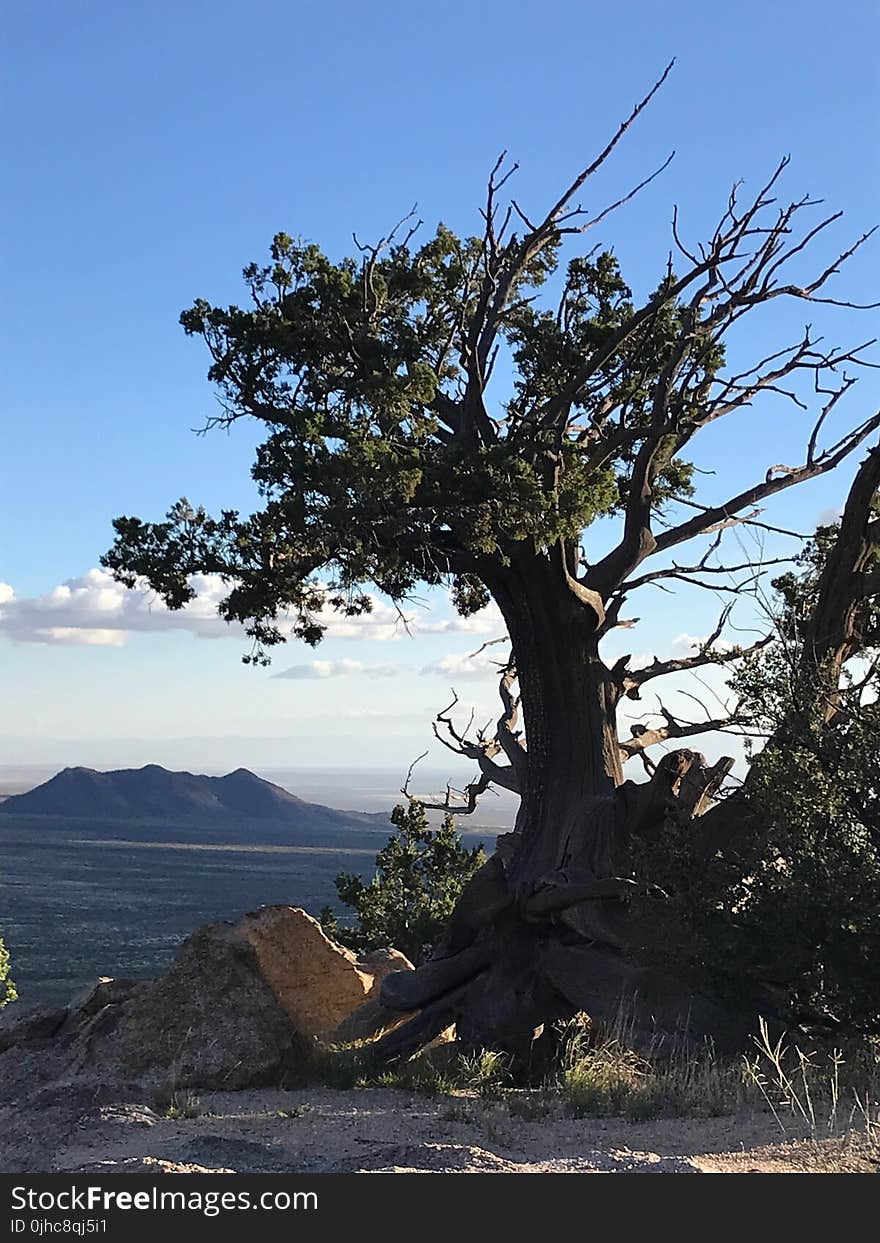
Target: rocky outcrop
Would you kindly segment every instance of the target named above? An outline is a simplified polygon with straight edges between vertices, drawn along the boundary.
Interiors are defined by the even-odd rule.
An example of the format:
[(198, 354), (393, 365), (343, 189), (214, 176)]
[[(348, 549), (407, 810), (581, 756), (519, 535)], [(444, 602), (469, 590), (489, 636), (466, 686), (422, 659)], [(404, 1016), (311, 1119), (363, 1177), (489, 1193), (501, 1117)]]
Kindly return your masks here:
[(68, 1016), (68, 1008), (44, 1005), (21, 1006), (14, 1003), (5, 1007), (0, 1013), (0, 1053), (23, 1043), (37, 1043), (51, 1039), (59, 1032)]
[(236, 926), (216, 923), (200, 929), (184, 943), (167, 974), (138, 988), (126, 1002), (105, 1007), (78, 1027), (71, 1044), (76, 1070), (86, 1073), (98, 1067), (119, 1080), (164, 1082), (177, 1086), (236, 1088), (270, 1082), (280, 1075), (302, 1040), (261, 974), (255, 953)]
[(300, 908), (269, 905), (236, 921), (205, 925), (183, 943), (169, 971), (152, 981), (102, 979), (78, 995), (67, 1008), (39, 1008), (19, 1013), (17, 1005), (10, 1006), (0, 1021), (0, 1050), (51, 1046), (55, 1056), (63, 1054), (67, 1073), (117, 1082), (136, 1082), (175, 1087), (233, 1089), (279, 1082), (308, 1056), (312, 1045), (362, 1038), (401, 1021), (378, 1003), (379, 986), (391, 972), (412, 971), (412, 964), (395, 950), (379, 950), (359, 960), (353, 952), (326, 937), (317, 921)]

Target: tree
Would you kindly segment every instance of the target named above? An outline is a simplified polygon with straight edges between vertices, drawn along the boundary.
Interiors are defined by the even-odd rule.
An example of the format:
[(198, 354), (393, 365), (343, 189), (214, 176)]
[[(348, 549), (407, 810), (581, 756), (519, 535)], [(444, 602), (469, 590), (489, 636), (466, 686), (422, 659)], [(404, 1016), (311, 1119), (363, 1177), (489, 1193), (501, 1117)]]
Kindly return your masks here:
[[(243, 270), (252, 305), (220, 308), (200, 299), (180, 317), (186, 333), (204, 338), (223, 409), (210, 425), (253, 417), (267, 429), (252, 471), (263, 505), (249, 517), (228, 509), (214, 517), (182, 500), (158, 523), (120, 517), (105, 563), (123, 583), (147, 582), (173, 609), (193, 598), (192, 575), (217, 573), (230, 585), (220, 612), (247, 627), (257, 662), (289, 631), (310, 644), (320, 641), (325, 609), (355, 615), (369, 610), (371, 587), (402, 603), (419, 584), (448, 585), (460, 613), (472, 613), (493, 598), (504, 617), (512, 653), (501, 680), (503, 708), (496, 734), (446, 737), (480, 766), (467, 805), (493, 781), (521, 794), (515, 834), (470, 884), (449, 927), (442, 971), (436, 960), (412, 975), (406, 1002), (425, 1008), (421, 1022), (388, 1047), (398, 1052), (453, 1014), (462, 1038), (490, 1047), (522, 1049), (554, 1008), (594, 1008), (635, 978), (621, 964), (641, 952), (628, 929), (624, 899), (634, 888), (628, 843), (661, 821), (672, 802), (688, 817), (703, 812), (732, 762), (708, 766), (690, 750), (663, 758), (643, 785), (623, 781), (623, 761), (657, 743), (729, 724), (729, 719), (686, 722), (665, 711), (663, 725), (618, 737), (617, 705), (663, 675), (744, 656), (718, 645), (725, 619), (695, 655), (631, 670), (628, 658), (606, 664), (599, 644), (613, 630), (633, 624), (622, 612), (631, 596), (659, 584), (746, 590), (762, 567), (718, 554), (731, 528), (760, 531), (763, 502), (843, 464), (880, 426), (880, 412), (828, 435), (865, 359), (863, 347), (828, 347), (808, 327), (798, 339), (728, 365), (725, 352), (740, 322), (784, 301), (853, 306), (826, 291), (866, 234), (811, 276), (796, 273), (811, 245), (841, 214), (813, 219), (809, 197), (779, 203), (776, 193), (787, 158), (747, 203), (738, 183), (709, 239), (697, 246), (685, 242), (676, 211), (672, 228), (675, 249), (646, 300), (636, 301), (612, 252), (595, 248), (561, 262), (562, 251), (628, 201), (668, 163), (592, 217), (577, 204), (577, 194), (608, 158), (669, 73), (669, 68), (601, 151), (541, 215), (529, 217), (516, 200), (502, 203), (513, 169), (502, 155), (489, 176), (480, 235), (460, 238), (443, 225), (419, 246), (412, 216), (354, 258), (333, 261), (317, 247), (278, 233), (268, 263)], [(796, 465), (762, 465), (748, 484), (700, 501), (688, 452), (702, 431), (759, 403), (769, 417), (786, 405), (803, 421), (803, 453)], [(589, 533), (598, 518), (617, 520), (618, 535), (608, 548)], [(491, 386), (506, 371), (513, 375), (504, 395)], [(699, 550), (678, 562), (679, 550), (694, 543)]]
[[(682, 944), (685, 966), (710, 972), (720, 988), (735, 996), (759, 981), (772, 982), (791, 1020), (827, 1030), (845, 1029), (880, 1035), (880, 658), (880, 626), (876, 599), (860, 594), (846, 625), (839, 628), (854, 662), (835, 644), (830, 651), (813, 646), (823, 585), (839, 578), (841, 550), (857, 547), (850, 525), (861, 503), (866, 507), (857, 524), (863, 532), (876, 523), (877, 500), (865, 483), (880, 480), (877, 450), (858, 473), (842, 521), (819, 528), (796, 559), (795, 569), (775, 579), (774, 638), (760, 656), (743, 661), (731, 680), (744, 714), (769, 742), (759, 752), (751, 743), (752, 759), (747, 784), (752, 830), (739, 838), (736, 849), (715, 854), (702, 868), (694, 852), (700, 846), (689, 825), (674, 821), (643, 852), (638, 871), (675, 897), (678, 918), (689, 933)], [(880, 543), (875, 539), (864, 551), (861, 573), (870, 576), (880, 567)]]
[(341, 873), (335, 881), (340, 900), (357, 913), (358, 927), (347, 928), (338, 924), (330, 911), (323, 914), (322, 922), (329, 935), (358, 951), (393, 946), (417, 964), (421, 962), (427, 949), (440, 939), (463, 888), (486, 859), (481, 846), (464, 847), (452, 816), (447, 814), (439, 829), (430, 828), (424, 806), (416, 800), (394, 808), (391, 819), (397, 830), (376, 858), (376, 874), (367, 884), (358, 875)]

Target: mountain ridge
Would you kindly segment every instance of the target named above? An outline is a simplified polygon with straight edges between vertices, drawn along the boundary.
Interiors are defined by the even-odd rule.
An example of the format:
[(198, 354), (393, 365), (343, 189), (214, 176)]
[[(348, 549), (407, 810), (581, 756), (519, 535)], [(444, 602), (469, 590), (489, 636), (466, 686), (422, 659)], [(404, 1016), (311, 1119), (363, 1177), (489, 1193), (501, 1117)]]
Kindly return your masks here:
[(241, 767), (219, 777), (170, 770), (151, 763), (140, 768), (102, 771), (79, 766), (65, 768), (45, 782), (24, 793), (9, 796), (0, 803), (0, 814), (105, 820), (155, 820), (185, 823), (230, 823), (241, 819), (313, 829), (323, 823), (328, 828), (377, 828), (389, 823), (386, 814), (339, 810), (307, 801)]

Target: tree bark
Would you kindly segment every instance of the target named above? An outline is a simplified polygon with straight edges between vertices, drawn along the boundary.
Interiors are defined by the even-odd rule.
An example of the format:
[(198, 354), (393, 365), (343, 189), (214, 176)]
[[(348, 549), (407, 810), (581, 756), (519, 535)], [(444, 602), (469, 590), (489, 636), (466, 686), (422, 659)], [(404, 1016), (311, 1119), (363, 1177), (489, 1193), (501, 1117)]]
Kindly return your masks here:
[(841, 672), (845, 663), (861, 646), (858, 622), (859, 610), (873, 592), (868, 573), (875, 562), (880, 535), (875, 509), (880, 480), (880, 446), (875, 446), (861, 464), (852, 483), (841, 518), (838, 535), (822, 570), (817, 586), (816, 601), (807, 623), (801, 646), (799, 676), (802, 689), (809, 705), (810, 694), (819, 701), (821, 722), (826, 725), (832, 722), (839, 706)]
[(518, 847), (507, 873), (515, 892), (524, 893), (544, 875), (564, 866), (574, 855), (594, 855), (596, 876), (611, 875), (615, 864), (610, 840), (598, 840), (590, 812), (599, 800), (608, 799), (623, 780), (615, 713), (619, 693), (598, 653), (597, 617), (572, 594), (558, 565), (547, 554), (515, 550), (503, 572), (487, 575), (487, 584), (504, 617), (512, 646), (529, 740), (517, 824)]

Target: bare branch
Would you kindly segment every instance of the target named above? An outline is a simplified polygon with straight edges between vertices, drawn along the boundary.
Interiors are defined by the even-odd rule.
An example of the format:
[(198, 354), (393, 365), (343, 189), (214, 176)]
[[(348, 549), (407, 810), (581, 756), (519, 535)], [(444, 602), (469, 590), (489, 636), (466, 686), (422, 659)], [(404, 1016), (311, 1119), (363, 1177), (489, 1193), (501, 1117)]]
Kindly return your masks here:
[(771, 476), (736, 495), (722, 505), (708, 508), (690, 520), (658, 535), (655, 544), (655, 551), (661, 552), (693, 538), (719, 529), (719, 524), (728, 524), (743, 510), (754, 506), (757, 502), (797, 484), (831, 471), (864, 442), (880, 425), (880, 412), (869, 418), (831, 449), (784, 474)]
[[(702, 534), (709, 534), (715, 531), (741, 525), (748, 526), (796, 539), (804, 542), (810, 539), (811, 535), (755, 520), (755, 515), (764, 511), (760, 509), (755, 509), (752, 514), (730, 518), (714, 526), (708, 526)], [(700, 504), (684, 497), (675, 496), (671, 498), (675, 503), (698, 511), (705, 514), (713, 507)]]
[(709, 717), (702, 721), (684, 721), (674, 716), (658, 698), (659, 712), (665, 724), (651, 728), (638, 724), (632, 725), (630, 737), (619, 742), (619, 748), (624, 759), (629, 759), (639, 755), (648, 748), (669, 740), (695, 736), (710, 732), (729, 732), (731, 728), (743, 720), (735, 710), (723, 716), (713, 718)]
[(692, 656), (673, 658), (663, 661), (655, 657), (652, 664), (642, 669), (624, 671), (619, 683), (623, 694), (630, 699), (639, 699), (642, 685), (658, 677), (680, 672), (688, 672), (710, 665), (722, 665), (734, 662), (754, 654), (766, 647), (772, 640), (772, 634), (763, 637), (748, 647), (733, 647), (724, 651), (713, 650), (712, 645), (717, 638), (717, 634), (700, 647), (699, 651)]
[[(504, 711), (498, 722), (495, 735), (489, 736), (481, 729), (473, 739), (468, 736), (473, 725), (473, 711), (464, 730), (460, 730), (455, 724), (451, 714), (460, 702), (455, 690), (451, 703), (437, 714), (432, 725), (434, 735), (441, 744), (454, 753), (477, 763), (481, 773), (481, 779), (516, 793), (520, 791), (526, 754), (516, 728), (519, 700), (512, 695), (511, 690), (516, 674), (512, 666), (507, 666), (502, 674), (500, 690)], [(511, 762), (508, 766), (494, 763), (494, 757), (503, 752)]]
[(437, 810), (453, 815), (468, 815), (473, 813), (476, 808), (479, 797), (490, 787), (490, 779), (483, 774), (476, 782), (469, 783), (462, 792), (448, 784), (443, 802), (433, 801), (411, 793), (410, 784), (414, 768), (429, 752), (424, 752), (410, 764), (404, 784), (400, 792), (411, 802), (417, 802), (429, 810)]
[[(484, 276), (478, 303), (462, 353), (462, 365), (469, 376), (465, 403), (474, 411), (481, 435), (485, 439), (488, 431), (480, 415), (487, 366), (510, 298), (527, 267), (542, 250), (557, 237), (564, 226), (561, 219), (572, 200), (582, 186), (604, 164), (630, 127), (664, 83), (673, 66), (672, 60), (645, 97), (639, 102), (596, 158), (579, 173), (537, 226), (529, 226), (528, 219), (516, 203), (512, 204), (515, 212), (527, 225), (528, 231), (521, 240), (514, 238), (502, 249), (494, 230), (495, 194), (510, 172), (501, 182), (495, 181), (504, 157), (496, 164), (490, 177), (485, 217), (486, 223)], [(616, 206), (621, 206), (663, 170), (665, 164), (642, 183), (589, 223), (578, 226), (577, 231), (582, 232), (605, 217)]]

